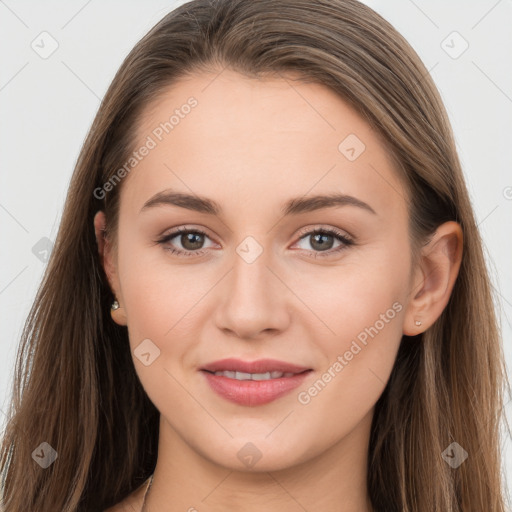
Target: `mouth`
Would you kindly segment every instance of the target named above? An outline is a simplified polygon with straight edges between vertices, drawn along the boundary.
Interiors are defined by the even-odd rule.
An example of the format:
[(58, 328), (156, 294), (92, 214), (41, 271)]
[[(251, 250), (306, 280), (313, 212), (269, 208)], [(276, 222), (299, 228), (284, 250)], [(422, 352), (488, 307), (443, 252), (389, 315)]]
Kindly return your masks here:
[(263, 373), (250, 373), (234, 371), (217, 371), (215, 372), (208, 372), (217, 376), (221, 376), (242, 381), (243, 380), (250, 380), (259, 381), (275, 379), (286, 377), (287, 378), (297, 374), (290, 372), (283, 373), (285, 372), (275, 371)]
[(267, 359), (250, 362), (236, 359), (224, 359), (204, 366), (200, 370), (206, 378), (210, 387), (216, 394), (229, 401), (244, 406), (253, 406), (262, 405), (273, 401), (287, 394), (301, 384), (308, 374), (314, 370), (309, 368), (281, 361)]

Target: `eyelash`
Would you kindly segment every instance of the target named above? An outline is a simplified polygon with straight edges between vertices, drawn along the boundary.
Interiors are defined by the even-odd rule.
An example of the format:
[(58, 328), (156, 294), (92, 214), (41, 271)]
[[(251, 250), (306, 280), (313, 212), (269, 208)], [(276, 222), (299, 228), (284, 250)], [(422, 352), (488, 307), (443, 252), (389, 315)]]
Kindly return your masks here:
[[(334, 228), (314, 228), (316, 229), (302, 231), (300, 234), (299, 241), (310, 236), (318, 234), (324, 234), (331, 235), (338, 239), (342, 244), (337, 248), (324, 251), (311, 251), (315, 253), (314, 258), (331, 256), (340, 252), (355, 244), (354, 240), (350, 239), (340, 231)], [(192, 229), (184, 227), (181, 227), (176, 229), (171, 233), (157, 240), (157, 243), (162, 245), (167, 243), (178, 235), (185, 233), (190, 233), (203, 235), (209, 238), (205, 232), (197, 228)], [(190, 251), (165, 247), (165, 250), (180, 257), (199, 256), (203, 254), (208, 249), (200, 249), (196, 251)]]

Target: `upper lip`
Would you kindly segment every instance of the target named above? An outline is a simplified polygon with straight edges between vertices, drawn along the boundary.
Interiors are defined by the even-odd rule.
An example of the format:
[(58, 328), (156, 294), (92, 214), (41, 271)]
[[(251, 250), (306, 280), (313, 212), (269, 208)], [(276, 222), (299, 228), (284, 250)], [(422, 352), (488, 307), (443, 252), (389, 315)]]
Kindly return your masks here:
[(263, 359), (252, 361), (246, 361), (234, 358), (227, 358), (210, 363), (200, 368), (201, 370), (205, 370), (210, 372), (223, 371), (236, 371), (246, 373), (263, 373), (276, 371), (286, 373), (300, 373), (311, 369), (309, 368), (286, 362), (272, 359)]

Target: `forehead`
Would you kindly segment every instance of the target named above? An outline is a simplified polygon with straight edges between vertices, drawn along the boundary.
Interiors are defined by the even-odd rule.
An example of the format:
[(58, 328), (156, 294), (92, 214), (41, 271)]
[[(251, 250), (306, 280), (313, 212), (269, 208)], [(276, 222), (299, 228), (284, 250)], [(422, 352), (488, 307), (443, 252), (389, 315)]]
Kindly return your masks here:
[(137, 148), (149, 143), (152, 147), (128, 176), (124, 196), (140, 206), (152, 194), (169, 187), (213, 197), (222, 202), (237, 201), (257, 208), (271, 200), (281, 202), (291, 196), (332, 191), (354, 194), (366, 201), (372, 201), (376, 209), (404, 207), (405, 192), (394, 168), (392, 157), (380, 135), (345, 101), (324, 85), (294, 80), (297, 76), (289, 75), (268, 77), (264, 79), (250, 78), (228, 69), (218, 72), (203, 72), (186, 76), (166, 89), (145, 110), (137, 127)]

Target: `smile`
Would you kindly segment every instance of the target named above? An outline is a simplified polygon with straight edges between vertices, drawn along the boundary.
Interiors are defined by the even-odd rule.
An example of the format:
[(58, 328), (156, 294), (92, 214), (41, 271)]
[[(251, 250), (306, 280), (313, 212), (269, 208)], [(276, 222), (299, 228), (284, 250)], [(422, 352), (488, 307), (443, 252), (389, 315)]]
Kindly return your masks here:
[(268, 359), (253, 361), (247, 361), (232, 358), (217, 361), (204, 366), (200, 369), (212, 391), (224, 399), (241, 406), (255, 406), (267, 404), (287, 394), (300, 385), (313, 370), (303, 366), (276, 360)]

